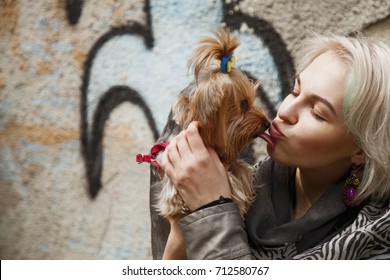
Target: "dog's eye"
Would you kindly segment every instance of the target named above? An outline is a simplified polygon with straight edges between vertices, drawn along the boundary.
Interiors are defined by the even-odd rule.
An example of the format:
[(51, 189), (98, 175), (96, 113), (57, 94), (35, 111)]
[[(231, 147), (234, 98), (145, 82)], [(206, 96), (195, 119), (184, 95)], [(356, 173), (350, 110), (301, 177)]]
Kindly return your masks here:
[(241, 101), (241, 107), (244, 109), (249, 109), (249, 103), (247, 99), (245, 99)]

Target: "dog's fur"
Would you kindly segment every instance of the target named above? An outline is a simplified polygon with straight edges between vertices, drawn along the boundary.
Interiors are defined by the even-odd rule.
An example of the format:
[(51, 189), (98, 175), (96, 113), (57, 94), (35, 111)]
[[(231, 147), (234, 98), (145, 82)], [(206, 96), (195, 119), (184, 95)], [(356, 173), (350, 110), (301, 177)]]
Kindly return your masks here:
[[(168, 141), (189, 125), (193, 120), (200, 123), (199, 132), (205, 144), (214, 148), (222, 163), (228, 167), (228, 173), (233, 201), (238, 205), (241, 215), (244, 215), (248, 207), (254, 198), (254, 190), (252, 186), (253, 175), (251, 167), (245, 162), (238, 159), (238, 155), (250, 142), (254, 138), (267, 129), (268, 120), (263, 110), (254, 105), (257, 85), (253, 84), (241, 71), (233, 67), (229, 73), (222, 73), (221, 68), (222, 55), (232, 56), (234, 51), (239, 45), (239, 38), (231, 35), (226, 29), (220, 29), (214, 33), (215, 37), (206, 38), (200, 41), (189, 62), (189, 66), (194, 72), (195, 80), (182, 91), (174, 105), (170, 117), (176, 123), (168, 123), (159, 141)], [(159, 213), (165, 218), (174, 219), (189, 213), (189, 210), (167, 176), (163, 176), (162, 180), (156, 183), (161, 185), (161, 190), (156, 207)]]

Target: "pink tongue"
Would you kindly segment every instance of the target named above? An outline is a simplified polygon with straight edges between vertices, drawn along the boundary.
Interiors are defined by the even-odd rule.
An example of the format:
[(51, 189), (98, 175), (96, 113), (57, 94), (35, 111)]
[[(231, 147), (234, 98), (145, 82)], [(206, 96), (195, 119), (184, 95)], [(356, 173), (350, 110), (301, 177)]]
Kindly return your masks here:
[(268, 134), (264, 132), (265, 133), (262, 133), (258, 136), (270, 145), (272, 149), (275, 148), (275, 140)]

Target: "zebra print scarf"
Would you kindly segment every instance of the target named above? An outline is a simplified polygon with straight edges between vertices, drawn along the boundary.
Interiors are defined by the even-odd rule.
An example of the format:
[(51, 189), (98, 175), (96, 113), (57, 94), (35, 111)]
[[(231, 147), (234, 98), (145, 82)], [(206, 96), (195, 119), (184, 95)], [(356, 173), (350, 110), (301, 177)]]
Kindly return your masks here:
[(248, 237), (254, 256), (261, 259), (390, 259), (390, 204), (369, 202), (353, 208), (346, 207), (341, 198), (342, 181), (331, 188), (329, 192), (322, 196), (302, 218), (293, 220), (292, 215), (294, 196), (292, 181), (295, 170), (278, 164), (267, 158), (257, 166), (257, 176), (255, 181), (259, 182), (257, 189), (257, 195), (256, 200), (248, 212), (246, 223)]

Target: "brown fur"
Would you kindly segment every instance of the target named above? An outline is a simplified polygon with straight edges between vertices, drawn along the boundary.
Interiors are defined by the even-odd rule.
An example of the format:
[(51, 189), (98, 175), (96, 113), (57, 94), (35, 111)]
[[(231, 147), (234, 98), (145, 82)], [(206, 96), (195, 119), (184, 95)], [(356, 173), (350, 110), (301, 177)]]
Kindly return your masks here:
[[(229, 73), (222, 73), (221, 68), (222, 55), (231, 56), (240, 43), (238, 37), (233, 37), (227, 30), (221, 29), (214, 33), (215, 38), (206, 38), (200, 41), (189, 62), (189, 66), (194, 72), (195, 79), (179, 96), (172, 109), (173, 119), (180, 128), (185, 129), (193, 120), (200, 123), (199, 132), (205, 144), (214, 148), (224, 165), (229, 167), (228, 171), (233, 201), (238, 205), (241, 215), (245, 214), (254, 197), (254, 190), (252, 184), (252, 171), (250, 166), (242, 160), (238, 160), (239, 153), (256, 137), (267, 128), (264, 124), (268, 122), (265, 113), (259, 108), (254, 105), (257, 85), (253, 84), (246, 75), (236, 68), (232, 68)], [(189, 210), (174, 187), (166, 176), (161, 180), (162, 188), (157, 206), (159, 213), (166, 218), (175, 218), (184, 214), (188, 214)], [(165, 131), (165, 140), (175, 135), (171, 132)]]

